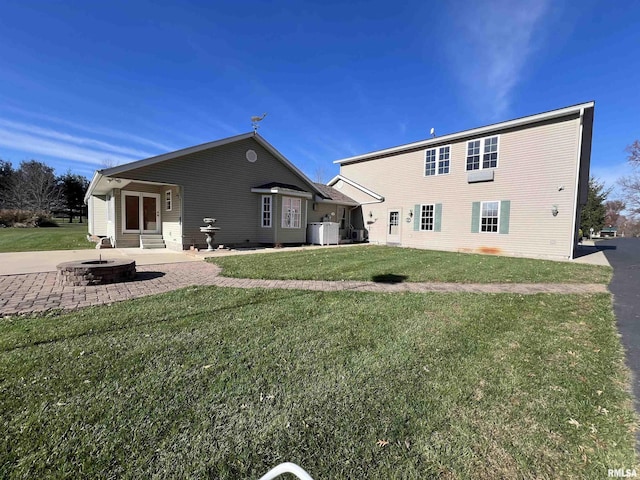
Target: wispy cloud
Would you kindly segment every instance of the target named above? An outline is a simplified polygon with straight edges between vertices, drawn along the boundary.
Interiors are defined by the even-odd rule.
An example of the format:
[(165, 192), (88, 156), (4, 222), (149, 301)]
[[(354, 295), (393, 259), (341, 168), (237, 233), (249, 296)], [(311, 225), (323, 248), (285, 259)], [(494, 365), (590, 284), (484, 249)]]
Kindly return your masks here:
[(108, 128), (96, 127), (63, 119), (50, 115), (27, 111), (20, 108), (5, 106), (5, 109), (24, 116), (48, 122), (66, 126), (81, 131), (103, 136), (108, 138), (125, 140), (139, 145), (143, 145), (157, 149), (161, 152), (174, 151), (174, 147), (130, 133)]
[(449, 56), (454, 62), (456, 71), (470, 98), (479, 110), (485, 113), (489, 120), (497, 120), (503, 117), (509, 110), (513, 90), (522, 79), (524, 68), (538, 46), (539, 35), (543, 28), (545, 16), (551, 5), (550, 0), (490, 0), (482, 2), (453, 3), (457, 8), (453, 15), (457, 20), (456, 28), (450, 37)]
[(127, 156), (118, 153), (101, 151), (102, 150), (92, 149), (74, 145), (64, 142), (48, 139), (41, 136), (37, 136), (0, 128), (0, 146), (2, 146), (22, 151), (46, 156), (64, 160), (71, 160), (94, 165), (116, 164), (127, 163), (138, 159), (138, 157)]
[(78, 145), (82, 145), (95, 148), (99, 150), (127, 155), (139, 158), (146, 158), (155, 154), (146, 151), (125, 147), (89, 138), (80, 137), (35, 125), (16, 122), (0, 118), (0, 125), (10, 129), (31, 134), (37, 136), (48, 138)]

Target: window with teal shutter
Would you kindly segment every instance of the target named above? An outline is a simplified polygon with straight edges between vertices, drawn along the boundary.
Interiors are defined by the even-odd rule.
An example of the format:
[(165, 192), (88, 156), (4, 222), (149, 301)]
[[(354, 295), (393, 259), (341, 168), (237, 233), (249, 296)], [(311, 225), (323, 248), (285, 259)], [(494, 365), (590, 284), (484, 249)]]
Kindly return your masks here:
[(441, 230), (442, 216), (442, 205), (441, 203), (437, 203), (436, 205), (435, 203), (434, 224), (434, 231), (436, 232), (440, 232)]
[(480, 229), (480, 202), (473, 202), (472, 207), (472, 211), (471, 232), (474, 233), (478, 233)]
[(500, 204), (500, 209), (499, 232), (501, 234), (509, 234), (510, 208), (510, 200), (503, 200)]

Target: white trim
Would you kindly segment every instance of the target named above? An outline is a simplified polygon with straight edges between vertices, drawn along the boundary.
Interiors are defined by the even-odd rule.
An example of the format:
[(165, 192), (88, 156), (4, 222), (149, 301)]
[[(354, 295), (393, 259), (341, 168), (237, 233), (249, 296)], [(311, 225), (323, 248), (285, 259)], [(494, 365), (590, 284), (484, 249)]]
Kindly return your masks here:
[[(282, 196), (281, 219), (281, 228), (286, 229), (298, 229), (302, 228), (302, 200), (301, 198)], [(285, 206), (285, 202), (290, 199), (290, 211), (293, 211), (295, 216), (290, 219), (291, 226), (285, 224), (286, 215)], [(296, 210), (293, 203), (294, 200), (298, 202), (299, 207), (297, 211)]]
[[(393, 208), (391, 209), (387, 209), (386, 230), (386, 243), (401, 243), (402, 215), (402, 208)], [(398, 232), (395, 236), (390, 233), (391, 224), (390, 222), (391, 212), (397, 212), (398, 216), (398, 225), (397, 223)]]
[[(151, 234), (156, 234), (161, 232), (161, 214), (160, 210), (161, 194), (142, 192), (121, 190), (121, 213), (122, 217), (121, 219), (122, 233)], [(129, 196), (133, 197), (138, 196), (139, 200), (139, 229), (126, 229), (126, 206), (125, 197)], [(143, 201), (144, 197), (148, 197), (155, 198), (157, 210), (156, 211), (156, 229), (148, 230), (143, 229)]]
[(584, 117), (584, 109), (581, 109), (579, 122), (578, 133), (577, 163), (576, 170), (575, 193), (574, 197), (572, 228), (570, 250), (568, 257), (569, 259), (573, 259), (573, 255), (576, 247), (576, 222), (578, 221), (577, 214), (579, 200), (578, 197), (580, 193), (580, 176), (582, 153), (582, 141)]
[(446, 135), (386, 149), (346, 158), (334, 161), (335, 164), (342, 164), (371, 159), (373, 157), (377, 157), (384, 156), (407, 150), (418, 149), (429, 146), (452, 142), (466, 137), (481, 136), (491, 136), (491, 133), (500, 130), (511, 128), (578, 113), (582, 110), (594, 107), (595, 102), (589, 102), (541, 113), (512, 120)]
[[(501, 205), (501, 201), (497, 200), (492, 200), (490, 201), (480, 201), (479, 223), (479, 227), (478, 233), (491, 234), (500, 234), (500, 223)], [(497, 203), (498, 207), (497, 212), (497, 216), (498, 222), (496, 226), (496, 232), (490, 231), (482, 231), (483, 206), (483, 205), (487, 203)], [(495, 218), (493, 217), (486, 217), (489, 218)]]
[[(419, 213), (415, 213), (413, 214), (418, 214), (420, 215), (419, 220), (419, 230), (417, 231), (427, 231), (431, 232), (435, 231), (435, 204), (431, 203), (432, 204), (420, 204), (420, 211)], [(431, 210), (432, 215), (431, 217), (432, 221), (431, 225), (432, 229), (423, 229), (422, 226), (422, 215), (423, 207), (428, 207), (426, 206), (431, 206), (432, 208), (432, 212)]]
[[(444, 175), (449, 175), (451, 170), (452, 162), (452, 145), (450, 144), (426, 148), (424, 151), (423, 174), (423, 178), (432, 177)], [(435, 150), (435, 173), (430, 175), (426, 175), (426, 159), (427, 151)], [(445, 173), (439, 173), (441, 161), (440, 159), (441, 150), (445, 148), (449, 148), (449, 156), (448, 160), (449, 164), (448, 171)]]
[[(501, 142), (499, 133), (495, 135), (492, 135), (481, 138), (470, 139), (466, 141), (465, 150), (465, 161), (464, 165), (465, 169), (465, 172), (474, 172), (484, 170), (494, 169), (498, 168), (498, 166), (500, 155), (500, 144)], [(490, 167), (484, 167), (484, 158), (485, 153), (486, 141), (493, 138), (497, 138), (496, 153), (496, 167), (488, 166)], [(475, 169), (468, 169), (469, 143), (473, 142), (480, 142), (479, 151), (479, 168)]]
[[(168, 211), (172, 211), (173, 203), (173, 194), (172, 190), (169, 189), (164, 191), (164, 199), (163, 197), (164, 203), (165, 211), (170, 212)], [(168, 193), (168, 198), (167, 196)], [(167, 207), (168, 204), (168, 209)]]
[[(273, 220), (273, 199), (271, 195), (261, 195), (261, 228), (272, 228)], [(267, 199), (270, 201), (268, 202), (269, 208), (268, 225), (265, 224), (265, 200)]]
[(329, 186), (333, 186), (339, 179), (346, 183), (361, 191), (374, 198), (380, 202), (384, 201), (384, 197), (366, 188), (352, 180), (345, 177), (340, 174), (338, 174), (326, 184)]

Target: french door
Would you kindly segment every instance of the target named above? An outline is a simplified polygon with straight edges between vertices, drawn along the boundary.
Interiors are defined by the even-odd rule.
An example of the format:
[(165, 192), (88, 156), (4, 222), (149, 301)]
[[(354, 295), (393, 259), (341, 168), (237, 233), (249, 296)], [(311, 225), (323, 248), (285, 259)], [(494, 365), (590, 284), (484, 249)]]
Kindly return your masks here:
[(160, 195), (151, 193), (122, 191), (122, 209), (123, 233), (160, 233)]

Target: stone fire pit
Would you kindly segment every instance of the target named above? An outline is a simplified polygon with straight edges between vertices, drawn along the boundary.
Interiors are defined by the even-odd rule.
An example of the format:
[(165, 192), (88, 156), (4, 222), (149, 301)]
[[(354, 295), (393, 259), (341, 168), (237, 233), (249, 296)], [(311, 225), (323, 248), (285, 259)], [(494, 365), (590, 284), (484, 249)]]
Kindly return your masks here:
[(83, 261), (64, 262), (56, 266), (58, 271), (56, 282), (58, 285), (79, 286), (84, 286), (114, 283), (133, 280), (136, 275), (135, 261), (127, 260), (89, 260)]

